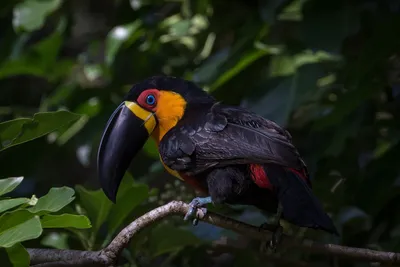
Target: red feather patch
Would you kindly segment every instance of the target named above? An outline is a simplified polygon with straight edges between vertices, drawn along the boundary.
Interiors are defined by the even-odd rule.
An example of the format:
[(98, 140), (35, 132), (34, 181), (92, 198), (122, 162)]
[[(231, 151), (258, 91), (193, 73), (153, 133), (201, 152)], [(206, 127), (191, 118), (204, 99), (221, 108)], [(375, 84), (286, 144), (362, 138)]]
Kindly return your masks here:
[(268, 178), (262, 165), (254, 164), (250, 164), (250, 166), (251, 176), (254, 182), (261, 188), (267, 188), (271, 190), (273, 189), (273, 187)]

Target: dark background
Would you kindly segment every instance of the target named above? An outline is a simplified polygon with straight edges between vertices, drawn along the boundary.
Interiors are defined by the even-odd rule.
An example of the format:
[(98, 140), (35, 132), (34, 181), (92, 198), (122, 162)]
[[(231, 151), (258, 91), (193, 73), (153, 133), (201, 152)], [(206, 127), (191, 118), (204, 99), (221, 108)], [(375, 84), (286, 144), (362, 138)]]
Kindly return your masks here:
[[(32, 116), (38, 112), (66, 109), (84, 115), (79, 121), (58, 132), (0, 152), (0, 177), (24, 176), (25, 180), (14, 195), (44, 195), (50, 187), (83, 185), (88, 188), (97, 189), (96, 154), (102, 131), (109, 116), (133, 84), (153, 75), (166, 74), (190, 79), (205, 88), (219, 100), (231, 104), (243, 105), (287, 128), (293, 136), (294, 142), (304, 157), (312, 175), (313, 189), (334, 221), (341, 234), (340, 239), (310, 229), (297, 234), (333, 243), (391, 251), (400, 251), (400, 120), (399, 96), (400, 92), (400, 0), (354, 1), (318, 0), (200, 1), (181, 0), (171, 1), (141, 0), (40, 0), (20, 1), (2, 0), (0, 11), (0, 121)], [(129, 251), (133, 266), (226, 266), (296, 266), (280, 259), (276, 262), (257, 254), (259, 244), (203, 224), (195, 228), (178, 220), (166, 223), (167, 230), (150, 230), (153, 241), (147, 239)], [(173, 199), (189, 201), (195, 192), (162, 171), (153, 142), (149, 142), (143, 151), (132, 163), (130, 171), (135, 180), (157, 189), (147, 203), (128, 218), (127, 222), (151, 208)], [(326, 266), (368, 266), (368, 263), (355, 263), (290, 251), (280, 251), (276, 257)], [(264, 220), (256, 211), (237, 207), (222, 212), (256, 225)], [(184, 241), (164, 244), (165, 250), (152, 255), (152, 245), (180, 238)], [(203, 242), (193, 241), (189, 232), (193, 232)], [(79, 245), (70, 240), (68, 247), (80, 249)], [(296, 229), (286, 225), (289, 234)], [(231, 247), (215, 248), (217, 243)], [(181, 229), (172, 235), (175, 228)], [(232, 245), (240, 248), (233, 250)]]

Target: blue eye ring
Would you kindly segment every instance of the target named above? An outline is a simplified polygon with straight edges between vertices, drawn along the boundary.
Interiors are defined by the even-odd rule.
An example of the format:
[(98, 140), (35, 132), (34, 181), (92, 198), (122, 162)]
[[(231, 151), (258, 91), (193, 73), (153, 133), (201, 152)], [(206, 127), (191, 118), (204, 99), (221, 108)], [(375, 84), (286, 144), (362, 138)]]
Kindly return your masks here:
[(146, 98), (146, 102), (147, 104), (152, 106), (155, 105), (156, 101), (156, 99), (154, 95), (153, 94), (149, 94)]

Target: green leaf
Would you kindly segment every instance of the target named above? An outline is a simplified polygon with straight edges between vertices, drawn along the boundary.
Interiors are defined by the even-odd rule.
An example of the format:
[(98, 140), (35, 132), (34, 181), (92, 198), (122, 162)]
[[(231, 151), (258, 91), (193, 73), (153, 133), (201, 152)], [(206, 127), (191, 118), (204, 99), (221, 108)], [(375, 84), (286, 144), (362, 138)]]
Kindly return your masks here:
[(69, 249), (68, 240), (69, 235), (66, 233), (62, 233), (52, 232), (45, 236), (41, 239), (41, 244), (45, 246), (54, 248), (59, 249)]
[[(302, 35), (307, 45), (314, 50), (322, 50), (339, 53), (344, 39), (351, 34), (358, 32), (360, 25), (360, 10), (354, 5), (342, 5), (338, 2), (331, 2), (327, 4), (326, 1), (312, 1), (307, 4), (305, 4), (303, 10)], [(324, 28), (320, 26), (324, 24)]]
[(22, 30), (32, 31), (41, 28), (43, 25), (47, 16), (54, 11), (61, 5), (62, 1), (60, 0), (48, 0), (44, 1), (34, 0), (28, 0), (23, 2), (16, 5), (14, 9), (13, 25), (15, 30), (24, 29)]
[(114, 61), (115, 56), (120, 48), (128, 40), (132, 42), (141, 35), (133, 36), (131, 35), (135, 32), (138, 31), (142, 24), (140, 19), (129, 24), (117, 26), (110, 31), (107, 37), (106, 41), (105, 58), (106, 64), (110, 66)]
[(29, 254), (22, 244), (18, 243), (10, 247), (6, 248), (6, 251), (8, 255), (8, 257), (13, 266), (14, 267), (24, 267), (29, 266), (30, 262), (30, 258)]
[(204, 241), (202, 241), (189, 231), (181, 229), (171, 225), (164, 225), (157, 225), (152, 231), (149, 238), (149, 246), (151, 253), (154, 257), (162, 254), (176, 251), (184, 248), (188, 246), (200, 245)]
[(157, 145), (153, 138), (149, 138), (146, 142), (143, 148), (144, 152), (149, 156), (155, 159), (157, 159), (159, 158), (159, 154)]
[(270, 91), (261, 97), (253, 100), (245, 101), (243, 104), (257, 113), (277, 123), (282, 126), (286, 125), (293, 110), (306, 102), (310, 102), (318, 100), (321, 95), (322, 91), (317, 89), (317, 80), (325, 75), (321, 69), (319, 64), (306, 64), (298, 68), (293, 75), (282, 77), (278, 79), (278, 84), (273, 86), (267, 83), (262, 84), (263, 87), (273, 87)]
[(10, 209), (14, 208), (18, 206), (29, 202), (31, 200), (27, 198), (12, 198), (14, 199), (10, 199), (0, 200), (0, 213), (1, 213)]
[[(0, 179), (0, 196), (1, 196), (12, 191), (22, 182), (24, 178), (22, 177), (11, 177), (13, 178)], [(1, 132), (0, 134), (1, 136)]]
[[(24, 74), (28, 75), (32, 75), (45, 78), (51, 82), (58, 78), (63, 78), (71, 69), (74, 63), (72, 60), (61, 60), (58, 56), (63, 40), (62, 33), (56, 31), (48, 37), (37, 42), (33, 45), (28, 47), (24, 46), (23, 52), (19, 52), (8, 60), (3, 62), (0, 65), (0, 78), (6, 78), (6, 77)], [(54, 67), (55, 63), (58, 67)]]
[(108, 224), (109, 233), (114, 233), (121, 225), (124, 221), (136, 207), (147, 199), (149, 195), (149, 190), (147, 185), (143, 184), (135, 184), (129, 174), (126, 174), (123, 179), (121, 183), (119, 191), (117, 197), (116, 203), (111, 210), (107, 220)]
[(215, 79), (219, 72), (219, 70), (228, 59), (230, 54), (230, 49), (223, 49), (218, 52), (205, 60), (199, 68), (194, 72), (193, 77), (193, 81), (197, 83), (208, 83)]
[(85, 189), (83, 186), (79, 185), (75, 187), (80, 199), (80, 203), (84, 209), (85, 209), (93, 227), (92, 231), (97, 234), (97, 232), (106, 219), (110, 211), (112, 204), (112, 202), (107, 198), (102, 190), (98, 190), (94, 191)]
[(48, 212), (55, 212), (60, 210), (74, 200), (74, 189), (67, 187), (62, 187), (58, 188), (51, 188), (48, 193), (44, 196), (38, 199), (36, 205), (28, 209), (31, 213)]
[(41, 223), (43, 228), (72, 228), (83, 229), (90, 228), (91, 226), (89, 219), (85, 216), (83, 215), (64, 214), (60, 215), (44, 215), (41, 219)]
[(258, 49), (250, 52), (242, 56), (240, 60), (231, 68), (225, 72), (211, 85), (210, 90), (211, 91), (215, 90), (216, 89), (224, 84), (234, 77), (237, 74), (248, 66), (255, 61), (264, 56), (268, 54), (268, 52), (263, 50), (258, 50)]
[(13, 120), (0, 123), (0, 151), (10, 147), (16, 145), (36, 139), (56, 130), (62, 126), (67, 125), (76, 121), (82, 116), (68, 111), (57, 111), (55, 112), (50, 112), (36, 113), (32, 119), (28, 118), (21, 118)]
[(0, 218), (0, 247), (11, 247), (15, 244), (24, 241), (36, 238), (40, 236), (42, 232), (42, 228), (40, 222), (39, 217), (31, 213), (26, 210), (21, 210), (10, 213), (3, 214)]

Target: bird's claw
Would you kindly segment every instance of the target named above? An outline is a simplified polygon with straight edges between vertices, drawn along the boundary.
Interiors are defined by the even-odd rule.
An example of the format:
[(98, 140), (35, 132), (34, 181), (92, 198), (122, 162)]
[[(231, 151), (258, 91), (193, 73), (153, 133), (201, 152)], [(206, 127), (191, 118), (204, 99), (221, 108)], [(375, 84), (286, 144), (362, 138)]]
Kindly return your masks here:
[(268, 248), (274, 252), (275, 253), (278, 246), (282, 239), (283, 232), (283, 228), (280, 224), (276, 225), (270, 224), (264, 223), (266, 224), (262, 224), (259, 228), (261, 230), (263, 229), (267, 230), (272, 231), (272, 236), (270, 242), (269, 240)]
[(281, 242), (283, 233), (283, 227), (280, 225), (279, 224), (273, 232), (272, 237), (269, 244), (269, 247), (275, 254), (278, 244)]
[(186, 221), (190, 219), (193, 219), (193, 224), (195, 227), (198, 223), (198, 220), (197, 211), (200, 209), (204, 215), (207, 213), (207, 208), (203, 207), (205, 205), (208, 203), (209, 203), (207, 199), (203, 198), (194, 198), (190, 203), (189, 205), (190, 207), (188, 211), (185, 215), (184, 220)]

